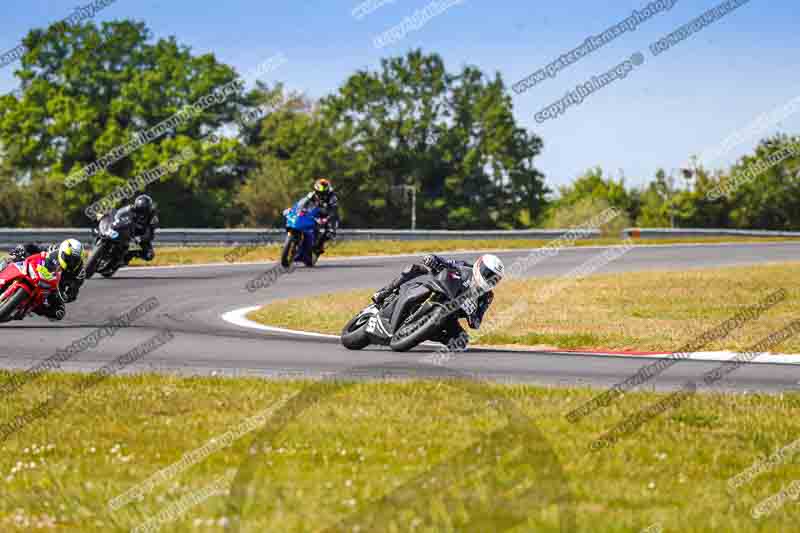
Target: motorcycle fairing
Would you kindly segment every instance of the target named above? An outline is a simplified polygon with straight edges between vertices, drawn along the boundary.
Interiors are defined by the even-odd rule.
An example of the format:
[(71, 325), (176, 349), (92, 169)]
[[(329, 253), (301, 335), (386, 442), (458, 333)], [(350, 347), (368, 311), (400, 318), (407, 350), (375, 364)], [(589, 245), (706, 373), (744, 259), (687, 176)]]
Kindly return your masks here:
[(297, 203), (285, 212), (286, 222), (286, 228), (288, 232), (294, 234), (300, 242), (295, 260), (310, 260), (313, 247), (315, 242), (314, 235), (316, 227), (316, 218), (320, 212), (319, 208), (301, 209)]
[(393, 307), (391, 319), (391, 327), (390, 331), (394, 333), (409, 315), (409, 311), (415, 306), (424, 301), (431, 295), (431, 288), (424, 284), (414, 280), (411, 282), (403, 285), (400, 289), (400, 294)]

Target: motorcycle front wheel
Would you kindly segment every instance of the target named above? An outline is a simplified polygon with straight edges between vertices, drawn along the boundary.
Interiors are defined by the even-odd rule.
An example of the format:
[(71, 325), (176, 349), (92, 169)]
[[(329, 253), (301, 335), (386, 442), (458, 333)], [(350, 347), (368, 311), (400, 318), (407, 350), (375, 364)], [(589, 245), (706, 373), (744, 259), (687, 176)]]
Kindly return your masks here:
[(86, 264), (85, 270), (86, 272), (86, 280), (92, 277), (96, 271), (98, 264), (102, 258), (105, 253), (107, 246), (106, 242), (100, 241), (96, 243), (96, 244)]
[(444, 309), (438, 305), (431, 307), (410, 322), (405, 323), (394, 333), (390, 342), (390, 347), (393, 351), (402, 352), (408, 351), (424, 341), (429, 340), (440, 326), (440, 322), (444, 317)]
[(341, 334), (341, 342), (344, 347), (351, 350), (360, 350), (366, 347), (371, 343), (367, 332), (367, 328), (369, 320), (372, 315), (359, 314), (349, 321), (344, 327)]
[(291, 232), (288, 231), (281, 255), (281, 265), (286, 269), (290, 268), (296, 256), (299, 243), (298, 244), (299, 239)]
[(23, 288), (18, 288), (12, 295), (0, 304), (0, 322), (5, 322), (9, 321), (20, 305), (24, 302), (28, 295)]

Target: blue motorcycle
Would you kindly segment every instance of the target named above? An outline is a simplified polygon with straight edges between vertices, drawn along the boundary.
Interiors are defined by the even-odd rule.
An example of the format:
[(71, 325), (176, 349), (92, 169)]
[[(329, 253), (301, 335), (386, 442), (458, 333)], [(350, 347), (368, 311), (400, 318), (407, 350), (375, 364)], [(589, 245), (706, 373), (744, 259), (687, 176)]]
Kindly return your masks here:
[(307, 267), (314, 267), (319, 257), (319, 252), (315, 245), (315, 236), (317, 224), (317, 218), (320, 213), (319, 209), (315, 207), (311, 209), (301, 208), (297, 204), (284, 212), (287, 233), (281, 256), (281, 263), (284, 268), (290, 268), (294, 261), (302, 261)]

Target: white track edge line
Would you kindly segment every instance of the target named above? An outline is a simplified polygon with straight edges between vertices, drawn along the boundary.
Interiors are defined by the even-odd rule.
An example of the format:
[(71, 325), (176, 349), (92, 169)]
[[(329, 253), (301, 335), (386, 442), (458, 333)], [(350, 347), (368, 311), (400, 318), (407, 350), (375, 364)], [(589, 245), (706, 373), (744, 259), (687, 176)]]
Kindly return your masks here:
[(246, 314), (259, 309), (263, 306), (251, 306), (238, 309), (224, 313), (221, 318), (226, 321), (237, 326), (275, 333), (279, 333), (312, 338), (333, 339), (338, 340), (339, 336), (317, 333), (292, 330), (264, 325), (246, 318)]
[[(288, 329), (264, 325), (246, 318), (247, 313), (260, 309), (263, 306), (249, 306), (224, 313), (221, 318), (225, 321), (240, 327), (295, 336), (320, 339), (339, 340), (340, 336), (319, 333)], [(800, 354), (774, 354), (767, 352), (744, 364), (777, 364), (800, 365)], [(714, 362), (730, 362), (739, 354), (731, 351), (720, 351), (716, 352), (697, 352), (679, 360), (688, 360)], [(610, 357), (632, 359), (669, 359), (672, 354), (628, 355), (617, 353), (582, 353), (560, 352), (555, 349), (552, 353), (561, 353), (565, 355), (597, 357)], [(509, 349), (509, 353), (550, 353), (527, 349), (521, 349), (517, 350)], [(483, 349), (493, 350), (498, 348), (487, 346), (475, 346), (476, 351)]]

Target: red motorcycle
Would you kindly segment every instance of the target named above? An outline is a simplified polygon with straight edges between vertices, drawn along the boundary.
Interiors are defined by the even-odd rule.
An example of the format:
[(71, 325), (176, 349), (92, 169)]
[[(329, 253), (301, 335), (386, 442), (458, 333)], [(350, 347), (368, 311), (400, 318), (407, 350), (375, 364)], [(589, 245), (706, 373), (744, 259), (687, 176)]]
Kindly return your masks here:
[(41, 264), (41, 258), (37, 256), (32, 256), (21, 262), (8, 262), (0, 274), (0, 323), (23, 318), (30, 312), (43, 304), (48, 295), (59, 290), (61, 272), (52, 273)]

